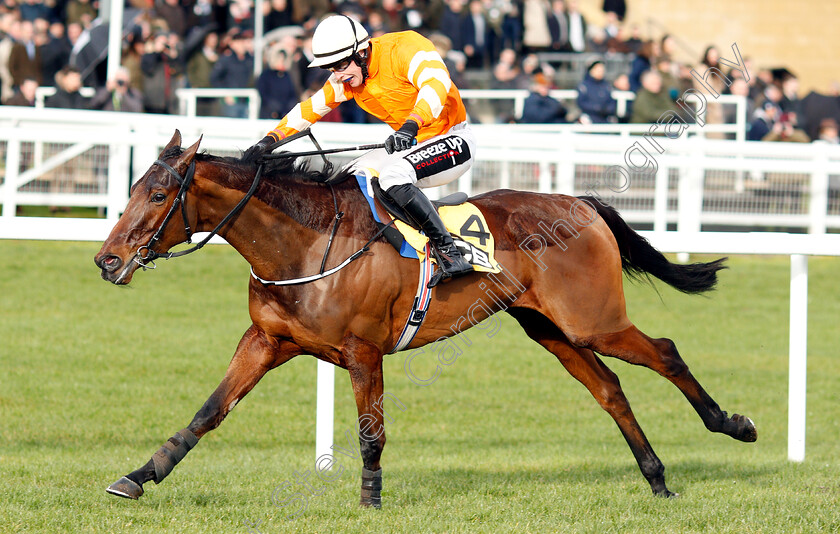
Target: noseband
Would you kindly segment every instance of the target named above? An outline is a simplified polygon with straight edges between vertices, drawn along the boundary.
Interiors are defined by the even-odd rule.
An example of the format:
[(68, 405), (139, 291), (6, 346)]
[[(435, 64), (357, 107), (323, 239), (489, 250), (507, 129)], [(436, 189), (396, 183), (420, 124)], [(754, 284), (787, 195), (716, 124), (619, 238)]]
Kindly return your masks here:
[(144, 269), (155, 269), (154, 260), (158, 258), (166, 259), (183, 256), (199, 250), (211, 240), (244, 206), (254, 194), (261, 180), (264, 164), (260, 164), (250, 188), (246, 194), (210, 233), (207, 237), (192, 247), (183, 251), (163, 253), (156, 252), (153, 248), (160, 240), (166, 228), (179, 206), (181, 211), (184, 225), (184, 230), (187, 237), (186, 243), (191, 244), (192, 229), (189, 223), (186, 210), (186, 193), (194, 178), (196, 164), (194, 159), (190, 164), (185, 175), (181, 176), (174, 168), (158, 158), (154, 163), (168, 172), (180, 185), (179, 191), (163, 221), (148, 243), (138, 248), (133, 260)]

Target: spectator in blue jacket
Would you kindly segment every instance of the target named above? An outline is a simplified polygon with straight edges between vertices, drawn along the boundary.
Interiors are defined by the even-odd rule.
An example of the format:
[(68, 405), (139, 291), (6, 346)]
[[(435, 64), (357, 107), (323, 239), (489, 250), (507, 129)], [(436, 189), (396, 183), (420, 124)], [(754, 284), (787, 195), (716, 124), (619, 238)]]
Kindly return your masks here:
[(534, 82), (531, 88), (531, 92), (525, 101), (521, 118), (519, 123), (549, 124), (566, 123), (567, 110), (561, 102), (548, 95), (551, 88), (551, 83), (547, 77), (541, 72), (534, 75)]
[(629, 76), (630, 88), (631, 91), (636, 92), (641, 88), (641, 75), (652, 68), (654, 60), (659, 54), (659, 45), (654, 41), (648, 40), (641, 45), (635, 57), (631, 63)]
[[(254, 60), (251, 50), (253, 43), (252, 39), (253, 35), (250, 31), (242, 31), (235, 29), (230, 37), (229, 50), (219, 57), (218, 61), (214, 65), (210, 77), (211, 85), (216, 88), (247, 88), (252, 86), (254, 66)], [(247, 99), (228, 96), (222, 101), (222, 112), (224, 116), (235, 118), (247, 118)]]
[(285, 50), (276, 48), (269, 51), (268, 68), (262, 71), (257, 82), (257, 89), (260, 95), (261, 101), (259, 118), (280, 120), (301, 100), (290, 75), (287, 71), (287, 54)]
[(754, 115), (754, 119), (749, 127), (747, 139), (751, 141), (760, 141), (772, 131), (781, 113), (779, 107), (771, 101), (767, 100), (756, 111)]
[(582, 114), (579, 120), (583, 123), (599, 123), (616, 122), (616, 102), (611, 95), (611, 84), (605, 80), (605, 66), (602, 61), (596, 60), (589, 65), (586, 76), (578, 88), (577, 104)]

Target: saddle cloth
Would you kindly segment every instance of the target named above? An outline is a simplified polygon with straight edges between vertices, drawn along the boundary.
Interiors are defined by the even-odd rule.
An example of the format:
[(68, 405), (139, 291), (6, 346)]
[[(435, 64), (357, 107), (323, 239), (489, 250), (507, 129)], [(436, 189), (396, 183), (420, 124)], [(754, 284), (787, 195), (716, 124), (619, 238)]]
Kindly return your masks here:
[[(461, 204), (436, 206), (439, 214), (465, 259), (471, 263), (476, 271), (483, 272), (500, 273), (500, 268), (494, 258), (495, 245), (494, 238), (489, 231), (485, 218), (479, 209), (471, 203), (467, 202)], [(400, 220), (395, 220), (394, 226), (402, 236), (402, 242), (398, 244), (392, 237), (388, 239), (404, 257), (423, 260), (426, 254), (428, 239), (424, 234)], [(381, 224), (386, 224), (394, 219), (374, 196), (372, 181), (375, 172), (366, 169), (357, 173), (355, 177), (360, 188), (367, 201), (374, 219)], [(436, 261), (433, 253), (431, 261)]]

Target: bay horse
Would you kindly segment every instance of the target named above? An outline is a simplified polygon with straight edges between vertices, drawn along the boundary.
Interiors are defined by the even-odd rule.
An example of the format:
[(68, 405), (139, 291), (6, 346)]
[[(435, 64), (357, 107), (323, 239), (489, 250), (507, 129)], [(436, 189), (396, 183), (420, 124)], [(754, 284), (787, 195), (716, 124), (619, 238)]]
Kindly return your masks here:
[[(200, 141), (184, 150), (177, 130), (157, 160), (132, 188), (128, 205), (94, 260), (106, 281), (128, 285), (135, 271), (178, 244), (189, 241), (192, 231), (205, 232), (214, 229), (249, 262), (254, 274), (265, 280), (293, 279), (323, 270), (322, 250), (328, 250), (330, 266), (356, 254), (359, 258), (332, 275), (311, 283), (282, 286), (265, 284), (252, 275), (249, 287), (249, 312), (253, 324), (245, 332), (220, 383), (186, 428), (177, 432), (141, 467), (109, 486), (108, 493), (138, 499), (147, 481), (161, 482), (206, 433), (214, 429), (267, 372), (304, 353), (348, 370), (360, 420), (367, 422), (359, 437), (362, 468), (361, 506), (381, 507), (381, 457), (385, 441), (383, 409), (383, 356), (394, 348), (414, 299), (420, 267), (417, 260), (404, 258), (378, 233), (367, 204), (355, 180), (340, 181), (346, 170), (326, 176), (290, 159), (263, 163), (197, 153)], [(685, 396), (708, 429), (748, 443), (757, 439), (756, 427), (748, 417), (724, 412), (692, 375), (670, 338), (653, 339), (636, 328), (626, 316), (622, 272), (649, 280), (653, 276), (688, 294), (712, 290), (724, 260), (686, 265), (673, 264), (624, 222), (616, 210), (593, 199), (498, 189), (470, 199), (483, 214), (496, 242), (496, 259), (504, 267), (503, 275), (474, 273), (436, 287), (424, 322), (408, 349), (440, 341), (502, 310), (510, 314), (533, 339), (553, 354), (573, 377), (582, 383), (617, 424), (655, 496), (675, 496), (665, 485), (664, 468), (638, 423), (614, 373), (598, 357), (609, 356), (652, 369), (673, 383)], [(334, 221), (339, 210), (344, 213), (341, 226)], [(266, 178), (255, 186), (260, 171)]]

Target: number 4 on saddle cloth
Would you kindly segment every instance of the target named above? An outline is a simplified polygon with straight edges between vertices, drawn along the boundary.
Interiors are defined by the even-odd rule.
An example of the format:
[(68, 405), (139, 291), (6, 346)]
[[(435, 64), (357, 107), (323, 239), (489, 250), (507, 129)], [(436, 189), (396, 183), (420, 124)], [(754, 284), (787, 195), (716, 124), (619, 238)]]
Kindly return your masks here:
[[(390, 353), (398, 352), (408, 346), (421, 326), (430, 303), (432, 291), (427, 286), (434, 270), (431, 262), (436, 260), (431, 252), (428, 238), (422, 233), (397, 217), (392, 217), (392, 212), (398, 215), (400, 211), (384, 194), (373, 171), (366, 170), (358, 173), (355, 177), (377, 223), (383, 225), (395, 219), (395, 228), (386, 228), (384, 235), (403, 257), (419, 259), (421, 266), (417, 292), (405, 326), (395, 346)], [(483, 215), (477, 207), (467, 201), (467, 196), (461, 192), (440, 201), (432, 201), (445, 225), (452, 235), (455, 244), (469, 263), (473, 265), (475, 271), (497, 273), (502, 272), (494, 258), (495, 244)]]
[[(476, 271), (482, 272), (499, 273), (500, 269), (494, 258), (494, 239), (488, 228), (483, 215), (477, 207), (467, 201), (467, 196), (462, 193), (456, 193), (438, 201), (432, 201), (459, 250)], [(403, 257), (425, 260), (428, 239), (424, 234), (402, 220), (399, 216), (401, 210), (388, 199), (378, 184), (378, 180), (371, 171), (365, 170), (358, 173), (355, 177), (370, 207), (372, 215), (378, 224), (386, 224), (395, 218), (394, 226), (400, 235), (393, 231), (386, 230), (385, 236)], [(431, 260), (436, 261), (433, 254)]]

